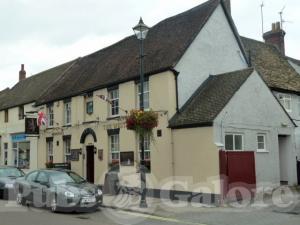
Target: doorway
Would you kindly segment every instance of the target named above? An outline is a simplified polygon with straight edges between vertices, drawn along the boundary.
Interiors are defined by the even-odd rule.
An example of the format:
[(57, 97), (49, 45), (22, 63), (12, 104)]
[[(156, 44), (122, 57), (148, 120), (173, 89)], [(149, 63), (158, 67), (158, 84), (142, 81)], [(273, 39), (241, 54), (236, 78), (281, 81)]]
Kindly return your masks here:
[(279, 143), (279, 157), (280, 175), (280, 181), (281, 185), (287, 185), (288, 183), (289, 178), (288, 175), (289, 157), (290, 140), (290, 136), (283, 135), (279, 135), (278, 139)]
[(94, 183), (94, 146), (87, 146), (86, 149), (86, 178), (88, 182), (93, 183)]

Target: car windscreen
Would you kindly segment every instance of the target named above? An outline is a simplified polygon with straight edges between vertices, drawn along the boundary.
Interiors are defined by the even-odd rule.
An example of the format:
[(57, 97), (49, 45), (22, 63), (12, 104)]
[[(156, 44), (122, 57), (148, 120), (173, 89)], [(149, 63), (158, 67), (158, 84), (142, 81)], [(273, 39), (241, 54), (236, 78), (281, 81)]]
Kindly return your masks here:
[(52, 182), (56, 185), (62, 184), (73, 183), (84, 183), (85, 181), (86, 180), (75, 173), (73, 172), (54, 172), (50, 174), (50, 178)]
[(0, 177), (20, 177), (24, 175), (19, 169), (15, 168), (0, 168)]

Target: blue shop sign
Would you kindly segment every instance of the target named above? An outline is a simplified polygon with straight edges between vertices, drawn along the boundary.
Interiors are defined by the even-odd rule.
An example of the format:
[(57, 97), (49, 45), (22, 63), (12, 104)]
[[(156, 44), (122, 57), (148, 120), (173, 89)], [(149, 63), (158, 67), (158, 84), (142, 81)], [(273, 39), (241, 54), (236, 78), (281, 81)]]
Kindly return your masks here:
[(26, 141), (26, 135), (24, 134), (15, 134), (17, 135), (12, 135), (12, 142), (19, 142)]

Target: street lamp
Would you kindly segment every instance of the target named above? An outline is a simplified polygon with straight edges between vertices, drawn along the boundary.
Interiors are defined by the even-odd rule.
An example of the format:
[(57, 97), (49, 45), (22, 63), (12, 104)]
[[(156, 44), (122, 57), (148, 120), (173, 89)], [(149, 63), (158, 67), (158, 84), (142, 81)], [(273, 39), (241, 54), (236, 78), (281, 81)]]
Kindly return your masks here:
[[(140, 43), (140, 56), (139, 54), (140, 63), (140, 110), (144, 111), (144, 70), (143, 59), (145, 55), (144, 54), (144, 48), (143, 43), (147, 36), (149, 30), (148, 26), (144, 24), (144, 23), (141, 17), (140, 20), (138, 24), (134, 27), (133, 26), (133, 30), (136, 36)], [(146, 178), (145, 169), (144, 148), (144, 137), (142, 134), (140, 137), (141, 148), (140, 165), (141, 186), (141, 194), (140, 207), (143, 208), (147, 208), (146, 196), (147, 192), (146, 187)]]

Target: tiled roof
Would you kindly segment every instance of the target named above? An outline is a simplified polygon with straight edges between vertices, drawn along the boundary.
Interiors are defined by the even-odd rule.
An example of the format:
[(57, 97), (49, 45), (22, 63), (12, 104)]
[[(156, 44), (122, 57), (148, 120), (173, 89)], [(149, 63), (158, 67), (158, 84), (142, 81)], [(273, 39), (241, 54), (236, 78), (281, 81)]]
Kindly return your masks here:
[[(82, 93), (138, 78), (139, 72), (139, 64), (138, 60), (139, 52), (139, 43), (135, 36), (130, 36), (113, 45), (80, 59), (66, 74), (37, 101), (38, 105), (65, 98), (75, 96)], [(145, 48), (145, 74), (152, 74), (173, 68), (177, 63), (205, 24), (220, 2), (220, 0), (210, 0), (192, 9), (178, 15), (166, 19), (152, 27), (149, 32), (144, 44)]]
[(246, 51), (250, 51), (252, 64), (262, 76), (262, 77), (271, 89), (276, 89), (294, 92), (300, 92), (300, 76), (295, 70), (289, 63), (285, 56), (282, 55), (275, 46), (251, 39), (243, 37), (241, 39), (245, 47)]
[(61, 76), (74, 62), (73, 61), (55, 67), (51, 69), (45, 71), (33, 76), (27, 78), (17, 83), (14, 87), (10, 89), (5, 91), (5, 96), (1, 98), (1, 93), (0, 96), (0, 110), (15, 107), (17, 106), (35, 102), (39, 96)]
[(219, 75), (211, 75), (199, 88), (178, 113), (176, 113), (169, 123), (169, 127), (174, 128), (198, 127), (201, 126), (212, 126), (213, 121), (227, 104), (233, 96), (239, 89), (242, 85), (253, 72), (254, 70), (252, 67), (247, 69), (241, 70)]
[(2, 105), (7, 97), (8, 91), (9, 93), (9, 88), (5, 89), (1, 91), (0, 92), (0, 107), (1, 109)]
[(300, 60), (290, 57), (286, 57), (287, 59), (296, 64), (299, 66), (300, 66)]

